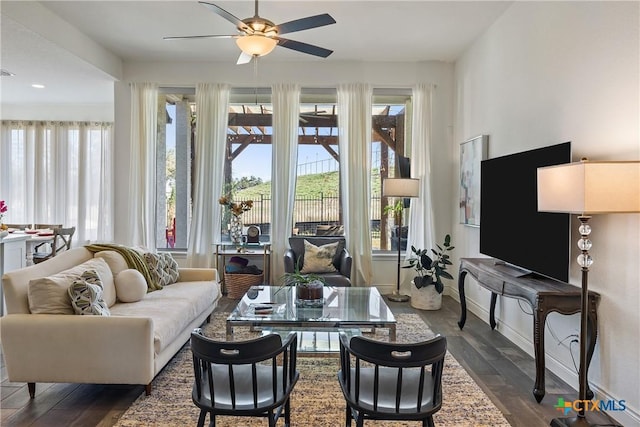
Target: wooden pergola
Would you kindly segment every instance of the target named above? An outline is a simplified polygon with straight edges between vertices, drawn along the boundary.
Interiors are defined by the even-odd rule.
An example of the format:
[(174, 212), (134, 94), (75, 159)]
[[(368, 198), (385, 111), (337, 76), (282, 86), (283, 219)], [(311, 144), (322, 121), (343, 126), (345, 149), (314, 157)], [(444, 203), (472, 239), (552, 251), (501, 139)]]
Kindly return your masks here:
[[(266, 105), (243, 105), (241, 106), (232, 106), (229, 115), (226, 149), (226, 159), (224, 168), (225, 182), (231, 182), (232, 174), (231, 164), (236, 157), (252, 144), (272, 144), (272, 113)], [(301, 108), (300, 121), (300, 129), (298, 141), (299, 145), (318, 145), (323, 147), (332, 158), (339, 162), (338, 139), (338, 118), (335, 105), (315, 105), (311, 107), (307, 106)], [(376, 107), (372, 119), (372, 141), (381, 141), (381, 165), (379, 173), (381, 181), (389, 176), (389, 150), (396, 153), (395, 159), (404, 155), (405, 143), (405, 113), (404, 109), (396, 114), (391, 114), (390, 106)], [(387, 235), (387, 217), (382, 214), (388, 203), (386, 198), (382, 198), (380, 215), (381, 249), (386, 249)]]

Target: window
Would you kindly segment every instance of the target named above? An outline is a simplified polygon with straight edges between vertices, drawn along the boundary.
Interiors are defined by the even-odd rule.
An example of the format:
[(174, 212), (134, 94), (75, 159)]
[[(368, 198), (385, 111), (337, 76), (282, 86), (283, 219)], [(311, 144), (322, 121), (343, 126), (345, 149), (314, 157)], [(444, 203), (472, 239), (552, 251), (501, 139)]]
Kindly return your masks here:
[[(267, 103), (250, 103), (234, 102), (233, 98), (230, 109), (225, 168), (224, 169), (225, 194), (231, 195), (235, 202), (253, 200), (253, 208), (242, 215), (243, 226), (255, 225), (260, 228), (262, 237), (270, 235), (271, 211), (271, 169), (272, 147), (272, 107), (268, 100), (261, 99)], [(228, 210), (224, 210), (224, 216), (221, 221), (223, 238), (228, 235), (227, 229), (230, 219)]]
[(187, 249), (188, 226), (191, 216), (191, 177), (194, 136), (194, 102), (191, 96), (173, 93), (171, 94), (159, 94), (158, 132), (156, 162), (156, 197), (157, 201), (156, 220), (156, 248), (168, 248)]
[[(329, 234), (343, 234), (343, 214), (340, 199), (340, 173), (336, 95), (334, 90), (302, 90), (301, 98), (296, 193), (294, 207), (293, 232), (302, 235)], [(257, 92), (233, 90), (229, 111), (228, 132), (224, 170), (225, 195), (231, 195), (235, 202), (253, 200), (253, 208), (243, 214), (244, 227), (252, 224), (259, 226), (264, 240), (270, 235), (271, 213), (272, 107), (268, 89)], [(160, 96), (158, 149), (157, 158), (157, 248), (186, 249), (188, 226), (191, 215), (191, 190), (195, 113), (194, 95), (191, 89), (191, 94), (165, 93)], [(381, 197), (381, 183), (385, 177), (400, 177), (399, 159), (406, 153), (407, 107), (410, 103), (410, 96), (399, 91), (379, 90), (374, 92), (372, 115), (371, 226), (372, 246), (374, 250), (396, 250), (394, 218), (383, 213), (389, 201)], [(223, 238), (228, 236), (229, 213), (226, 209), (220, 225)], [(211, 196), (216, 200), (222, 194)]]
[(344, 234), (342, 213), (340, 199), (340, 184), (337, 115), (335, 99), (331, 102), (319, 103), (300, 103), (300, 122), (298, 144), (298, 157), (295, 201), (294, 206), (294, 228), (293, 233), (301, 235)]
[[(372, 249), (380, 251), (392, 250), (397, 251), (398, 242), (396, 233), (400, 232), (401, 239), (400, 244), (402, 250), (406, 247), (407, 226), (403, 226), (399, 231), (397, 225), (398, 219), (397, 215), (384, 214), (385, 208), (395, 200), (381, 196), (382, 182), (385, 178), (409, 177), (406, 166), (408, 147), (408, 131), (407, 108), (410, 104), (410, 95), (386, 94), (381, 90), (374, 92), (372, 115), (372, 139), (371, 202), (370, 213), (371, 217)], [(401, 175), (401, 171), (407, 173), (407, 176)]]
[(0, 152), (0, 197), (11, 207), (4, 221), (10, 223), (22, 224), (45, 223), (53, 224), (58, 223), (76, 227), (76, 244), (113, 239), (113, 218), (108, 207), (112, 206), (111, 153), (113, 143), (111, 123), (40, 121), (2, 121)]

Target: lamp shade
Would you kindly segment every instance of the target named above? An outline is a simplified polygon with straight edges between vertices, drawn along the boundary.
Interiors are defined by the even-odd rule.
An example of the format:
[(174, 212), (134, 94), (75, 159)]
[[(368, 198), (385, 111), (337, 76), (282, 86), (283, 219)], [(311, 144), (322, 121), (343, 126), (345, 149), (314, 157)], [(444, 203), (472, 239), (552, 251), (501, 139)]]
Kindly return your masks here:
[(244, 53), (253, 56), (263, 56), (271, 52), (277, 44), (277, 40), (261, 35), (253, 34), (255, 35), (248, 35), (237, 38), (236, 43)]
[(537, 169), (538, 199), (538, 211), (586, 214), (640, 212), (640, 161), (583, 161), (574, 163), (545, 167)]
[(418, 197), (419, 193), (419, 180), (410, 178), (388, 178), (383, 180), (382, 197), (401, 197), (405, 198)]

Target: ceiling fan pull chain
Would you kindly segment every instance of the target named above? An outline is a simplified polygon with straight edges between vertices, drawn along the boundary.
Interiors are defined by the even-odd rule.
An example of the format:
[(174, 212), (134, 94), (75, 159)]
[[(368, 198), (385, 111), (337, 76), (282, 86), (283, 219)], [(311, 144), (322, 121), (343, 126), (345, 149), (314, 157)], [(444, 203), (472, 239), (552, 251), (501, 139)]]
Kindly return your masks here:
[(258, 59), (258, 55), (254, 55), (254, 86), (255, 104), (258, 105)]

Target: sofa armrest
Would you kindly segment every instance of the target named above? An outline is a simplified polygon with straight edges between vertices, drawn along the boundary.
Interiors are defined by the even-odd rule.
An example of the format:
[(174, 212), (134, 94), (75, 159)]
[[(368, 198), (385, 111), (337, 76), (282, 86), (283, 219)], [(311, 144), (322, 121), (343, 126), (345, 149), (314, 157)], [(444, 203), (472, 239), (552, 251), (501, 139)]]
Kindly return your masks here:
[(213, 281), (218, 282), (218, 274), (216, 269), (210, 268), (179, 268), (179, 281), (183, 282), (192, 281)]
[(285, 273), (293, 273), (295, 270), (295, 260), (296, 262), (295, 252), (291, 249), (289, 249), (285, 252), (284, 257), (284, 265)]
[(352, 264), (352, 258), (349, 253), (347, 249), (345, 248), (342, 252), (340, 258), (340, 268), (339, 270), (342, 275), (348, 278), (350, 278), (351, 274)]
[(10, 381), (41, 382), (100, 383), (107, 384), (148, 384), (154, 378), (154, 335), (152, 319), (146, 317), (59, 315), (8, 314), (0, 319), (3, 353)]

